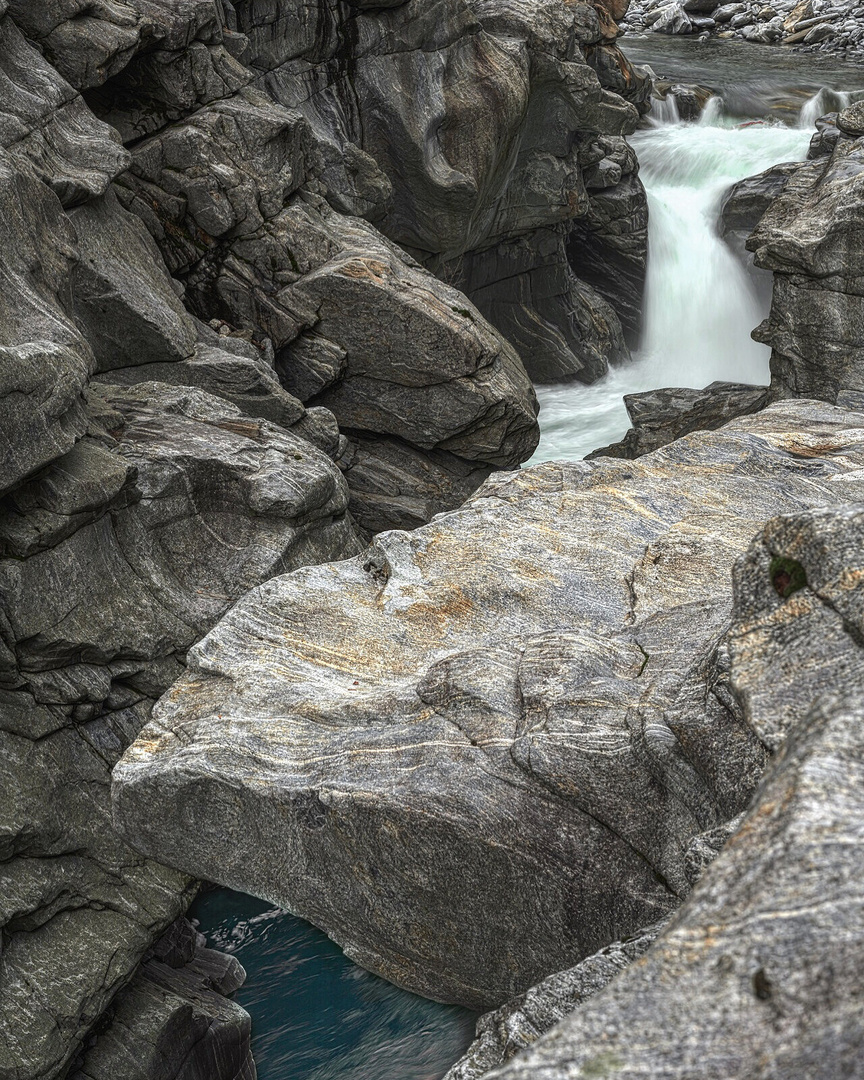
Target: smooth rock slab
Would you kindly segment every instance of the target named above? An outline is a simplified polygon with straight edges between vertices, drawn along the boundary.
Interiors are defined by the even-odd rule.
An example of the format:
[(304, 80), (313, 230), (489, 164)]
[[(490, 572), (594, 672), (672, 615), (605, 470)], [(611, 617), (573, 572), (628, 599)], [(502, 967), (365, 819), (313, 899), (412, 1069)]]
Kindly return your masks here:
[(738, 713), (728, 687), (728, 656), (715, 645), (726, 629), (731, 603), (730, 568), (762, 522), (777, 514), (859, 498), (864, 492), (864, 416), (813, 402), (787, 402), (709, 434), (692, 435), (635, 462), (555, 463), (492, 478), (466, 506), (413, 533), (385, 533), (358, 559), (289, 574), (251, 591), (189, 656), (189, 671), (162, 700), (152, 721), (113, 773), (115, 824), (136, 848), (193, 874), (276, 901), (321, 926), (360, 963), (409, 988), (440, 999), (493, 1006), (669, 911), (689, 889), (684, 862), (686, 840), (743, 810), (763, 767), (765, 751)]

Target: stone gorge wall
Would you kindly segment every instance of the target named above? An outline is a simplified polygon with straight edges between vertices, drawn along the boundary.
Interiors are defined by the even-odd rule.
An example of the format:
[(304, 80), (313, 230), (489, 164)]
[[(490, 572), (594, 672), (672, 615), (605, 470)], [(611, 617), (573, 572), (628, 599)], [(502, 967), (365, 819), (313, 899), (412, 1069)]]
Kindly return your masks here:
[[(364, 531), (418, 525), (463, 501), (493, 469), (513, 467), (530, 454), (537, 440), (534, 391), (508, 334), (528, 359), (555, 340), (556, 372), (591, 377), (624, 348), (613, 305), (618, 300), (598, 253), (596, 282), (577, 281), (561, 252), (579, 250), (575, 219), (595, 252), (631, 260), (628, 317), (632, 320), (644, 247), (644, 200), (622, 134), (632, 129), (646, 85), (618, 52), (609, 10), (587, 4), (449, 3), (387, 7), (208, 0), (0, 0), (0, 838), (0, 1078), (26, 1080), (64, 1075), (109, 1076), (135, 1018), (137, 1046), (168, 1031), (175, 1062), (195, 1030), (225, 1076), (249, 1076), (248, 1053), (223, 1054), (226, 1032), (249, 1038), (243, 1015), (211, 997), (224, 982), (191, 953), (175, 976), (151, 960), (122, 993), (144, 955), (187, 904), (191, 880), (133, 851), (111, 827), (108, 790), (111, 769), (185, 665), (186, 653), (246, 591), (275, 574), (356, 554)], [(517, 293), (496, 284), (514, 258), (520, 267)], [(480, 308), (456, 290), (472, 273)], [(178, 1030), (193, 1000), (194, 1028)], [(96, 1024), (102, 1035), (79, 1055)]]

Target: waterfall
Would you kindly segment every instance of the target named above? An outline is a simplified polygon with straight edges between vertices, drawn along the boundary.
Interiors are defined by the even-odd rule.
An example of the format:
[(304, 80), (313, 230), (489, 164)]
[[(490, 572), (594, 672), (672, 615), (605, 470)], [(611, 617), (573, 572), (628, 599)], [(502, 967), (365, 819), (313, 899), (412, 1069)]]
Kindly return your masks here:
[(775, 122), (737, 125), (723, 116), (722, 101), (714, 97), (697, 123), (665, 122), (652, 110), (653, 126), (631, 137), (638, 155), (649, 204), (649, 256), (642, 342), (631, 363), (616, 369), (590, 388), (578, 383), (538, 388), (542, 437), (534, 462), (558, 458), (577, 459), (596, 448), (621, 437), (629, 426), (622, 394), (666, 386), (702, 387), (717, 379), (768, 384), (769, 349), (751, 340), (750, 333), (766, 315), (747, 270), (720, 237), (715, 226), (723, 194), (732, 184), (778, 163), (805, 158), (811, 132), (800, 127), (791, 128)]
[(800, 128), (812, 131), (817, 119), (827, 113), (840, 111), (848, 106), (853, 101), (853, 94), (849, 92), (837, 91), (823, 86), (818, 92), (805, 102), (800, 111), (798, 124)]

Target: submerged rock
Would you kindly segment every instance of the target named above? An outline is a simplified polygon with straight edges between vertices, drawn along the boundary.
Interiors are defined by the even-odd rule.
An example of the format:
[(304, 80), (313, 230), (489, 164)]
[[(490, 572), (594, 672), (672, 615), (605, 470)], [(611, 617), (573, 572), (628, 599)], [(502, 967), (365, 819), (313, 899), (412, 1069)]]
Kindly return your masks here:
[(411, 534), (385, 533), (358, 559), (284, 576), (251, 591), (189, 656), (190, 670), (161, 702), (153, 720), (113, 773), (114, 816), (121, 833), (138, 849), (181, 869), (278, 902), (322, 927), (362, 964), (428, 997), (493, 1006), (672, 910), (689, 890), (687, 841), (743, 810), (767, 755), (730, 695), (726, 633), (732, 600), (729, 570), (761, 523), (774, 515), (861, 497), (864, 432), (860, 415), (813, 402), (789, 402), (733, 422), (717, 432), (691, 435), (634, 462), (551, 463), (491, 479), (466, 506)]

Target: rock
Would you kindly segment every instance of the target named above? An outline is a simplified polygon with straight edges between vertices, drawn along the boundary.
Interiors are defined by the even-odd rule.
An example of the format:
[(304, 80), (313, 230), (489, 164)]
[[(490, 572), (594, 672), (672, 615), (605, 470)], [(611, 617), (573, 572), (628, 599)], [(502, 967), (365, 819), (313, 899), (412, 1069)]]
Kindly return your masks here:
[(195, 325), (177, 295), (154, 242), (138, 218), (124, 210), (112, 192), (75, 209), (70, 214), (78, 242), (79, 258), (73, 287), (75, 314), (95, 352), (98, 371), (103, 372), (138, 364), (161, 364), (184, 360), (192, 355), (197, 337)]
[(551, 1080), (603, 1070), (610, 1077), (682, 1078), (692, 1076), (696, 1060), (700, 1075), (740, 1078), (773, 1074), (827, 1079), (855, 1072), (860, 1055), (860, 1010), (856, 992), (864, 938), (860, 900), (860, 870), (856, 855), (864, 835), (864, 804), (861, 799), (864, 705), (860, 687), (847, 689), (841, 698), (822, 698), (801, 718), (772, 762), (743, 825), (705, 875), (673, 923), (638, 964), (634, 964), (528, 1050), (493, 1075), (504, 1080)]
[(685, 11), (689, 14), (712, 14), (719, 6), (717, 0), (685, 0), (683, 6)]
[(721, 644), (732, 604), (727, 572), (761, 523), (774, 515), (861, 497), (864, 447), (860, 415), (813, 402), (785, 402), (711, 432), (690, 435), (636, 462), (551, 463), (491, 479), (464, 507), (412, 533), (383, 533), (360, 558), (279, 578), (251, 591), (189, 656), (190, 667), (113, 773), (115, 825), (136, 848), (192, 873), (266, 898), (319, 924), (360, 963), (417, 992), (478, 1007), (494, 1006), (670, 911), (690, 889), (684, 857), (689, 839), (741, 812), (762, 768), (765, 755), (728, 692), (728, 650)]
[(127, 166), (129, 157), (115, 132), (92, 115), (80, 95), (60, 77), (25, 39), (8, 14), (0, 17), (0, 70), (4, 91), (0, 112), (0, 147), (4, 147), (19, 168), (45, 181), (66, 207), (104, 193), (109, 182)]
[(39, 181), (21, 173), (6, 153), (0, 149), (0, 268), (6, 285), (0, 292), (0, 479), (1, 494), (67, 451), (86, 431), (85, 390), (94, 363), (92, 350), (66, 311), (75, 259), (74, 235), (56, 197)]
[[(70, 1080), (116, 1080), (120, 1075), (135, 1080), (191, 1080), (205, 1076), (210, 1080), (255, 1080), (256, 1072), (250, 1049), (251, 1020), (246, 1011), (227, 997), (245, 981), (245, 972), (235, 958), (195, 944), (195, 930), (182, 918), (192, 937), (188, 956), (176, 957), (166, 953), (164, 938), (158, 941), (129, 984), (115, 998), (98, 1035), (91, 1037), (90, 1043), (70, 1073)], [(176, 935), (176, 922), (169, 930), (168, 936)]]
[(696, 430), (715, 430), (736, 417), (750, 415), (764, 408), (768, 401), (768, 388), (735, 383), (714, 382), (702, 390), (682, 388), (670, 388), (625, 395), (624, 402), (633, 425), (621, 441), (594, 451), (588, 458), (611, 457), (635, 459)]
[(804, 38), (804, 44), (809, 45), (816, 44), (824, 41), (834, 35), (836, 29), (833, 23), (827, 22), (821, 22), (814, 26), (808, 32)]
[(755, 176), (746, 178), (732, 186), (724, 196), (720, 211), (720, 231), (725, 240), (734, 235), (746, 238), (753, 232), (762, 216), (771, 204), (784, 190), (788, 181), (800, 168), (800, 161), (776, 165)]
[(583, 160), (587, 169), (610, 160), (620, 168), (621, 179), (612, 186), (589, 190), (587, 212), (570, 226), (567, 241), (567, 258), (574, 273), (609, 303), (619, 318), (626, 343), (633, 349), (638, 345), (642, 324), (642, 305), (647, 267), (647, 245), (648, 213), (644, 188), (638, 176), (638, 160), (624, 139), (602, 136), (584, 148)]
[(821, 156), (797, 169), (763, 216), (746, 246), (754, 252), (756, 265), (775, 273), (771, 312), (753, 336), (771, 346), (772, 395), (776, 397), (809, 395), (833, 402), (841, 389), (864, 390), (864, 264), (857, 239), (864, 228), (864, 140), (839, 139), (830, 157)]
[(837, 120), (837, 127), (846, 135), (856, 138), (864, 136), (864, 100), (859, 100), (842, 110), (839, 114)]
[(747, 11), (747, 5), (744, 3), (729, 3), (718, 7), (712, 14), (716, 24), (728, 22), (735, 16), (739, 15)]
[[(604, 948), (571, 969), (554, 974), (497, 1010), (483, 1015), (477, 1023), (476, 1038), (466, 1053), (448, 1072), (443, 1080), (478, 1080), (525, 1049), (604, 987), (624, 969), (644, 955), (669, 923), (664, 919)], [(688, 879), (693, 885), (717, 856), (725, 843), (740, 827), (743, 815), (691, 840), (685, 856)]]
[(286, 383), (333, 412), (343, 429), (401, 440), (420, 450), (449, 452), (477, 466), (511, 467), (531, 454), (538, 437), (534, 392), (514, 350), (491, 328), (464, 296), (423, 270), (365, 223), (336, 213), (323, 200), (298, 191), (314, 167), (308, 124), (297, 113), (271, 104), (249, 90), (244, 97), (200, 110), (192, 119), (138, 145), (122, 199), (150, 227), (172, 272), (187, 285), (187, 300), (201, 319), (220, 318), (274, 344), (276, 369)]
[(656, 9), (656, 18), (653, 22), (652, 29), (656, 32), (671, 34), (688, 34), (692, 32), (693, 28), (691, 21), (682, 4), (677, 2), (667, 4)]
[(466, 1053), (447, 1073), (443, 1080), (478, 1080), (523, 1051), (611, 981), (618, 973), (645, 954), (667, 923), (664, 919), (602, 949), (573, 968), (550, 976), (512, 1001), (481, 1017), (477, 1025), (476, 1038)]
[(250, 585), (290, 567), (352, 554), (360, 546), (347, 512), (347, 488), (332, 461), (301, 438), (198, 390), (143, 383), (133, 387), (90, 386), (90, 435), (28, 482), (5, 496), (0, 513), (0, 758), (2, 762), (0, 864), (4, 948), (0, 960), (0, 1072), (22, 1079), (59, 1075), (157, 935), (180, 913), (190, 897), (188, 877), (138, 856), (112, 831), (106, 800), (111, 767), (148, 718), (152, 702), (182, 670), (186, 651)]
[[(459, 284), (481, 312), (515, 347), (535, 384), (578, 379), (589, 384), (606, 373), (610, 365), (622, 364), (630, 358), (619, 319), (610, 303), (572, 272), (565, 246), (568, 237), (561, 229), (548, 229), (501, 243), (480, 253), (469, 253), (462, 258)], [(619, 168), (615, 184), (621, 176)]]

